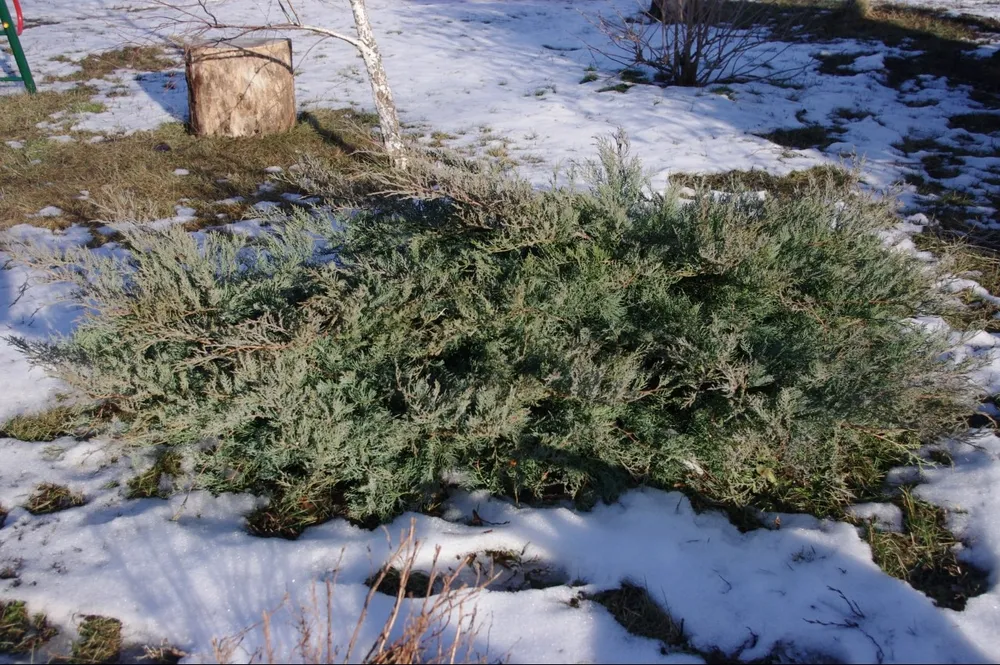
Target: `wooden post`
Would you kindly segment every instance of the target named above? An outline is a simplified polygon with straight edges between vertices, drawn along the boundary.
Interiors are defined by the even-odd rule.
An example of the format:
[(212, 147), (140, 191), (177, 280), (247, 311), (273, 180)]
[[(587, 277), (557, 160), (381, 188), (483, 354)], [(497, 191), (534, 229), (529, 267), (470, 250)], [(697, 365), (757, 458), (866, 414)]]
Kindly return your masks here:
[(230, 41), (204, 43), (188, 46), (185, 56), (191, 131), (197, 135), (248, 136), (287, 131), (295, 125), (296, 117), (291, 41), (287, 39), (239, 39)]

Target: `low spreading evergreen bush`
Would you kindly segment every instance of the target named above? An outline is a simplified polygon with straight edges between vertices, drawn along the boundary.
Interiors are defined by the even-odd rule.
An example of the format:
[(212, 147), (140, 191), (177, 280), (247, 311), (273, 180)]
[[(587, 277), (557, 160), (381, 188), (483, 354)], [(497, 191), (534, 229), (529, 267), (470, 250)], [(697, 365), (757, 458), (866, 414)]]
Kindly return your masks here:
[(885, 246), (876, 233), (896, 223), (888, 204), (815, 185), (793, 200), (701, 194), (692, 202), (650, 192), (623, 136), (601, 143), (600, 160), (582, 171), (588, 184), (538, 191), (510, 174), (479, 163), (421, 162), (405, 172), (374, 172), (351, 179), (309, 163), (301, 172), (304, 186), (349, 209), (332, 224), (326, 214), (299, 212), (273, 222), (272, 232), (255, 238), (219, 233), (137, 230), (124, 233), (130, 255), (104, 259), (89, 251), (34, 259), (64, 266), (61, 277), (75, 280), (89, 311), (72, 338), (48, 344), (19, 343), (26, 352), (98, 403), (118, 437), (137, 446), (172, 446), (199, 469), (201, 482), (211, 490), (265, 492), (294, 511), (318, 503), (356, 520), (375, 521), (427, 504), (447, 482), (532, 501), (571, 497), (584, 503), (613, 498), (629, 486), (684, 487), (717, 502), (828, 511), (846, 501), (919, 442), (949, 431), (974, 409), (976, 397), (962, 370), (944, 359), (945, 341), (910, 321), (916, 314), (941, 312), (946, 305), (926, 264)]

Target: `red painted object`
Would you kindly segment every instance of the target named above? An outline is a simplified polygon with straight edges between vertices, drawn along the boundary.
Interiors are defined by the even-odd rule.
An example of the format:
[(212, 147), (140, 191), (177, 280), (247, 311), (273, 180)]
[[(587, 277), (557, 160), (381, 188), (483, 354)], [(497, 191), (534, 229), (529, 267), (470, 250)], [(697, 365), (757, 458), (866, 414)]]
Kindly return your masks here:
[(13, 6), (15, 11), (16, 19), (16, 33), (19, 37), (23, 33), (24, 25), (24, 21), (22, 12), (19, 0), (13, 0)]

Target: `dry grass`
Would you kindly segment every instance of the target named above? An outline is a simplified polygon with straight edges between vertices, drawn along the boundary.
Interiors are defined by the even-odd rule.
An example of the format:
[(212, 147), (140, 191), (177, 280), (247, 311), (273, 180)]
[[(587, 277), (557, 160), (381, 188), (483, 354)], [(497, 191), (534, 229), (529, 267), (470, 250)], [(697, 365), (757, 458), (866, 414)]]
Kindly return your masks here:
[(42, 645), (56, 635), (57, 630), (49, 624), (44, 614), (29, 615), (26, 604), (20, 600), (0, 601), (0, 654), (18, 654), (33, 653)]
[(687, 642), (682, 621), (677, 621), (654, 601), (644, 587), (623, 581), (620, 587), (599, 592), (585, 598), (603, 606), (628, 633), (659, 641), (666, 647), (678, 648), (686, 646)]
[[(59, 229), (76, 222), (113, 221), (141, 221), (172, 216), (181, 199), (190, 199), (203, 220), (215, 222), (217, 213), (239, 218), (258, 197), (258, 186), (267, 179), (266, 166), (289, 167), (306, 154), (334, 163), (348, 164), (352, 153), (372, 147), (371, 129), (378, 121), (371, 115), (350, 110), (319, 110), (304, 114), (295, 128), (288, 133), (254, 138), (199, 138), (189, 135), (181, 124), (168, 124), (154, 130), (89, 144), (90, 135), (63, 129), (56, 131), (40, 129), (35, 126), (59, 111), (67, 112), (67, 128), (72, 124), (72, 114), (87, 109), (93, 90), (81, 87), (63, 93), (47, 92), (36, 95), (0, 96), (0, 138), (22, 142), (23, 148), (13, 148), (0, 141), (0, 229), (24, 222)], [(56, 206), (64, 212), (59, 217), (28, 218), (45, 206)], [(66, 143), (47, 140), (52, 133), (65, 133), (77, 139)], [(212, 205), (215, 200), (244, 197), (248, 201), (235, 205)], [(281, 186), (266, 196), (275, 199), (283, 192)], [(174, 175), (175, 169), (186, 169), (189, 175)]]
[[(435, 554), (431, 571), (425, 576), (426, 582), (421, 601), (408, 600), (406, 591), (414, 574), (420, 543), (415, 537), (415, 522), (411, 522), (409, 529), (401, 534), (398, 545), (373, 581), (356, 624), (346, 630), (334, 624), (332, 610), (336, 586), (336, 578), (319, 587), (314, 585), (309, 606), (288, 608), (288, 598), (280, 609), (263, 612), (261, 621), (233, 636), (213, 640), (214, 657), (217, 663), (230, 663), (236, 660), (263, 663), (303, 662), (312, 664), (359, 662), (389, 665), (408, 663), (455, 663), (486, 662), (485, 657), (475, 652), (475, 639), (479, 631), (474, 603), (475, 597), (491, 580), (483, 579), (471, 586), (460, 583), (459, 579), (466, 565), (463, 560), (454, 570), (443, 572), (438, 568), (439, 547)], [(373, 644), (364, 652), (360, 637), (374, 597), (391, 570), (397, 570), (400, 577), (394, 603)], [(298, 632), (297, 641), (290, 649), (282, 650), (273, 632), (274, 618), (280, 611), (290, 611)], [(249, 650), (242, 645), (252, 633), (264, 644), (260, 648)], [(403, 631), (393, 640), (392, 635), (401, 622)]]
[(988, 574), (958, 560), (954, 550), (958, 542), (945, 526), (945, 510), (913, 497), (910, 491), (903, 489), (897, 501), (904, 515), (904, 533), (881, 531), (869, 522), (863, 525), (866, 538), (871, 548), (874, 561), (889, 575), (905, 581), (931, 598), (938, 606), (960, 611), (964, 608), (969, 598), (982, 594), (987, 590)]
[(39, 484), (24, 506), (30, 512), (35, 515), (49, 514), (84, 505), (85, 499), (81, 494), (73, 492), (64, 486), (46, 482)]
[[(947, 236), (928, 233), (913, 235), (913, 240), (918, 249), (932, 252), (947, 266), (949, 271), (961, 278), (973, 279), (993, 295), (1000, 294), (1000, 255), (997, 251), (996, 239), (980, 238), (971, 238), (966, 235)], [(985, 330), (989, 332), (1000, 332), (1000, 322), (995, 318), (1000, 312), (1000, 307), (984, 300), (970, 291), (964, 291), (958, 294), (966, 306), (963, 310), (953, 313), (948, 319), (949, 325), (960, 330)]]
[(0, 437), (7, 437), (25, 441), (52, 441), (60, 437), (73, 435), (76, 429), (79, 410), (66, 406), (59, 406), (40, 412), (14, 416), (0, 425)]
[(80, 70), (72, 74), (54, 79), (60, 81), (84, 81), (103, 78), (120, 69), (128, 69), (143, 72), (155, 72), (174, 68), (179, 66), (177, 58), (169, 56), (162, 46), (129, 46), (118, 49), (89, 55), (75, 63), (80, 66)]
[(148, 469), (129, 480), (127, 484), (126, 498), (130, 499), (159, 497), (166, 498), (167, 493), (162, 489), (164, 477), (179, 477), (182, 472), (180, 455), (174, 451), (167, 451), (158, 457), (155, 463)]
[(670, 184), (680, 187), (733, 192), (738, 191), (765, 191), (772, 196), (784, 198), (798, 196), (803, 192), (820, 185), (827, 185), (837, 190), (846, 192), (856, 185), (859, 177), (858, 173), (834, 166), (825, 165), (791, 172), (783, 176), (778, 176), (763, 170), (756, 169), (746, 170), (736, 170), (708, 175), (679, 173), (670, 175)]

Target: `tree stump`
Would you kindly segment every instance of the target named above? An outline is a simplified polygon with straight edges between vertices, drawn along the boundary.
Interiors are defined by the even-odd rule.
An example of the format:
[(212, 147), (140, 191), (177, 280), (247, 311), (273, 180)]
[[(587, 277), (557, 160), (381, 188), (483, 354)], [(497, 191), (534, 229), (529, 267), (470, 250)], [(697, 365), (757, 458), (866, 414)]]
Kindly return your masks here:
[(233, 41), (204, 43), (188, 46), (185, 55), (191, 129), (196, 135), (223, 136), (252, 136), (287, 131), (295, 125), (296, 116), (291, 39), (238, 39)]

